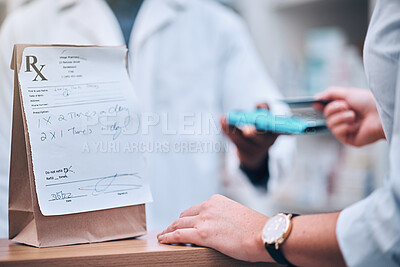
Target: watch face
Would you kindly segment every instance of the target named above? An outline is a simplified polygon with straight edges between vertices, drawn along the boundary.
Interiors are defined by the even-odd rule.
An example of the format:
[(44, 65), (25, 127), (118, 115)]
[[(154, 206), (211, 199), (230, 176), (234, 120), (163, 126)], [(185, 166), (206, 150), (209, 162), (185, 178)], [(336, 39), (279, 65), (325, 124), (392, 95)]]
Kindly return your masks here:
[(269, 219), (268, 221), (264, 227), (263, 231), (262, 238), (264, 242), (270, 244), (274, 243), (284, 236), (288, 228), (290, 222), (288, 218), (284, 215), (282, 214), (278, 214)]

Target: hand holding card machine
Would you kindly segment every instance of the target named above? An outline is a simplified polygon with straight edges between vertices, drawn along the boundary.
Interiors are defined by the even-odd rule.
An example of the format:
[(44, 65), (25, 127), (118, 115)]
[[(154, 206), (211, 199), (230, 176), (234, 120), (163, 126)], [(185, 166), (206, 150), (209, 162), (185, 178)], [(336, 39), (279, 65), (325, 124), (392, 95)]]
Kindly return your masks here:
[(272, 114), (269, 110), (263, 109), (256, 109), (256, 110), (244, 112), (245, 111), (233, 111), (229, 112), (227, 116), (227, 120), (228, 124), (238, 127), (242, 127), (246, 125), (253, 125), (257, 130), (273, 132), (277, 133), (298, 135), (315, 133), (327, 130), (325, 122), (318, 121), (312, 120), (308, 120), (305, 118), (298, 118), (278, 116)]

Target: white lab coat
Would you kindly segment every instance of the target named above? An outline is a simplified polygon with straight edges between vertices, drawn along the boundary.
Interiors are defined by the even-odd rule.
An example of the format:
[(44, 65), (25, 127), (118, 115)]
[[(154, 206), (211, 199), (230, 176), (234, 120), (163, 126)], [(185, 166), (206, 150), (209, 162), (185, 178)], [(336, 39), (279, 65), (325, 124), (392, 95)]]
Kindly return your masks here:
[[(219, 116), (230, 109), (251, 109), (257, 103), (281, 97), (276, 88), (265, 72), (242, 21), (232, 12), (212, 1), (204, 0), (146, 0), (139, 12), (131, 37), (129, 60), (129, 69), (133, 85), (142, 105), (143, 111), (164, 115), (168, 114), (168, 130), (179, 129), (182, 124), (182, 114), (187, 114), (186, 121), (212, 116), (219, 127)], [(0, 121), (1, 125), (0, 198), (0, 237), (5, 237), (7, 226), (7, 192), (9, 143), (12, 95), (12, 74), (9, 68), (13, 43), (38, 43), (122, 45), (124, 41), (118, 22), (109, 6), (103, 0), (37, 0), (11, 14), (4, 23), (0, 36)], [(259, 195), (239, 169), (234, 146), (230, 146), (227, 153), (182, 151), (182, 142), (214, 144), (224, 140), (221, 133), (208, 133), (207, 129), (191, 134), (191, 126), (180, 134), (163, 133), (166, 127), (160, 124), (150, 129), (149, 140), (164, 145), (169, 144), (170, 150), (168, 151), (147, 153), (149, 175), (154, 201), (147, 208), (149, 228), (163, 228), (174, 220), (182, 210), (207, 199), (214, 193), (222, 192), (247, 204), (243, 195), (253, 197)], [(282, 171), (289, 168), (295, 141), (289, 137), (280, 137), (270, 152), (270, 171), (273, 181), (282, 176)], [(286, 109), (273, 106), (272, 110), (282, 115)]]
[(400, 130), (400, 9), (400, 2), (396, 0), (378, 0), (375, 8), (365, 41), (364, 52), (364, 64), (369, 86), (374, 95), (382, 124), (389, 147), (389, 164), (388, 173), (383, 186), (376, 190), (366, 198), (352, 205), (341, 212), (336, 225), (336, 234), (339, 246), (348, 267), (373, 267), (377, 266), (394, 267), (400, 266)]

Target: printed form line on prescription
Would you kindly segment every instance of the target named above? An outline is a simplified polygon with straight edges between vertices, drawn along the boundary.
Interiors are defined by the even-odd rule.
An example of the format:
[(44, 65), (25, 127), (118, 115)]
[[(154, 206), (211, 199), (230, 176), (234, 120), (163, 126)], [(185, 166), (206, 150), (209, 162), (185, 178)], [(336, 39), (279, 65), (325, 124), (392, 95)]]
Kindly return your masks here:
[[(110, 82), (104, 82), (92, 83), (49, 86), (32, 86), (28, 87), (28, 91), (30, 94), (30, 102), (33, 103), (33, 109), (51, 108), (79, 104), (94, 104), (104, 102), (107, 100), (112, 101), (124, 100), (124, 94), (117, 88), (120, 87), (120, 82), (116, 81), (112, 81)], [(68, 91), (68, 95), (64, 94)]]

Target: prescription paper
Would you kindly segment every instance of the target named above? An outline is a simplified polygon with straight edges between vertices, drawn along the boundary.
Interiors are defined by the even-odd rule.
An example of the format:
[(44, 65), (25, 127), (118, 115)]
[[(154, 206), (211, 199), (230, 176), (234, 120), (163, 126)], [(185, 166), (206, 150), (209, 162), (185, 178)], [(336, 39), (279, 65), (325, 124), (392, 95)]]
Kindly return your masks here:
[(31, 147), (33, 169), (39, 206), (43, 215), (62, 215), (141, 204), (152, 200), (146, 174), (143, 156), (138, 153), (124, 153), (121, 147), (132, 142), (139, 142), (141, 137), (139, 131), (140, 118), (138, 106), (126, 68), (126, 47), (86, 47), (52, 46), (50, 47), (28, 47), (24, 49), (22, 65), (19, 74), (23, 103)]

